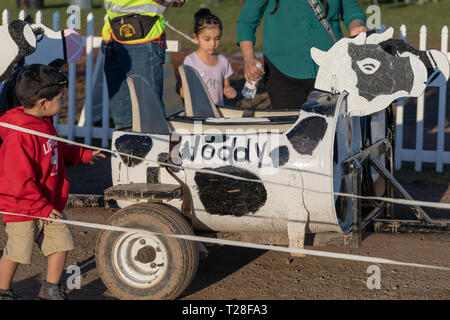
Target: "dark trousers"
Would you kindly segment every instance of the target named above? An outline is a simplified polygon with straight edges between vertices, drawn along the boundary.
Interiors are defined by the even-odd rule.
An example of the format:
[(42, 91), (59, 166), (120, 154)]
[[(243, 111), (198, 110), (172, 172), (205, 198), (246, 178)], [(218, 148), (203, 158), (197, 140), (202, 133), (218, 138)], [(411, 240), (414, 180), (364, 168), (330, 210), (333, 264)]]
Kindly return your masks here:
[(279, 109), (286, 108), (298, 108), (306, 102), (309, 92), (313, 90), (315, 79), (298, 79), (287, 76), (277, 69), (269, 60), (265, 55), (264, 57), (264, 67), (265, 73), (264, 77), (265, 83), (265, 87), (271, 100), (271, 107)]
[(161, 99), (162, 106), (163, 85), (164, 81), (163, 76), (164, 71), (163, 67), (165, 59), (165, 50), (152, 41), (138, 44), (124, 44), (114, 41), (102, 44), (102, 49), (105, 55), (104, 71), (106, 77), (110, 101), (110, 108), (116, 129), (132, 126), (131, 100), (128, 86), (126, 80), (128, 76), (136, 74), (145, 78), (150, 84)]

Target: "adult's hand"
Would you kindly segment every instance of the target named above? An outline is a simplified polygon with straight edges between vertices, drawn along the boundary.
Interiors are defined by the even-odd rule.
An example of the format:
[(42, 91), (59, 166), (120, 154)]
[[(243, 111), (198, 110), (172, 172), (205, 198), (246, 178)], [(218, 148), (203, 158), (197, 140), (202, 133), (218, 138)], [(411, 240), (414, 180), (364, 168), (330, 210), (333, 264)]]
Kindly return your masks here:
[(348, 29), (349, 29), (350, 35), (351, 36), (355, 36), (362, 32), (367, 32), (368, 30), (363, 20), (359, 20), (359, 19), (351, 22)]
[(239, 43), (241, 50), (243, 54), (244, 62), (244, 76), (247, 81), (259, 81), (264, 73), (264, 68), (257, 68), (257, 63), (259, 62), (254, 56), (253, 42), (249, 41), (243, 41)]

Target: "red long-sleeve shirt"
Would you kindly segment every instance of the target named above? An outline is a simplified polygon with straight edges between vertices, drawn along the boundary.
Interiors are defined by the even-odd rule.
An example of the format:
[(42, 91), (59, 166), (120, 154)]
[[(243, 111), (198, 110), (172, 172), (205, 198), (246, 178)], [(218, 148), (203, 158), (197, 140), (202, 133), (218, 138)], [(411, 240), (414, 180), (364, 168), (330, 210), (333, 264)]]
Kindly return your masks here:
[[(0, 148), (0, 211), (24, 214), (31, 218), (7, 215), (3, 215), (3, 223), (31, 220), (35, 217), (47, 217), (53, 209), (60, 211), (64, 209), (67, 202), (69, 190), (69, 183), (66, 177), (65, 166), (75, 166), (80, 162), (87, 163), (92, 159), (92, 151), (53, 140), (7, 128), (0, 126), (0, 136), (4, 142)], [(0, 122), (2, 122), (56, 136), (56, 131), (48, 116), (43, 120), (23, 113), (24, 107), (19, 107), (10, 110), (0, 116)]]

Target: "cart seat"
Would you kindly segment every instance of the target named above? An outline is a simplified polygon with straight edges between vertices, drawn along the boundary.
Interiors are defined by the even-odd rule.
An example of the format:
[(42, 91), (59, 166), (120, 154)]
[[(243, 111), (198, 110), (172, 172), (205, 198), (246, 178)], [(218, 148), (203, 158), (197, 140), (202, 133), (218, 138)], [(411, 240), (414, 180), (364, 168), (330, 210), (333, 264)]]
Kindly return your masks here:
[(184, 65), (180, 65), (179, 72), (182, 83), (184, 93), (185, 113), (187, 117), (194, 117), (217, 118), (221, 117), (220, 113), (217, 108), (210, 95), (209, 92), (200, 75), (195, 69), (190, 66)]
[(170, 132), (161, 101), (148, 81), (140, 75), (132, 75), (127, 78), (130, 93), (132, 108), (132, 131), (144, 133), (155, 134), (169, 135)]

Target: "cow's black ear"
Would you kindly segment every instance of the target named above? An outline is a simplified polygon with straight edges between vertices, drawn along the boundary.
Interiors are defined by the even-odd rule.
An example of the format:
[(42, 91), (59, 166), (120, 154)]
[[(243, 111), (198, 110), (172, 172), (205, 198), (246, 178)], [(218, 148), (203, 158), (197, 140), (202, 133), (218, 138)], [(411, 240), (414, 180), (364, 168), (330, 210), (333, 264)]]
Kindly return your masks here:
[(37, 43), (38, 42), (42, 40), (45, 33), (45, 30), (43, 28), (39, 27), (35, 28), (33, 28), (33, 32), (36, 38)]
[(25, 22), (29, 24), (32, 24), (33, 22), (33, 20), (32, 15), (29, 14), (25, 17), (24, 22)]
[(25, 57), (33, 53), (36, 49), (36, 41), (34, 33), (30, 25), (28, 25), (23, 21), (18, 19), (11, 22), (8, 26), (8, 30), (11, 37), (18, 47), (19, 51), (18, 56)]

